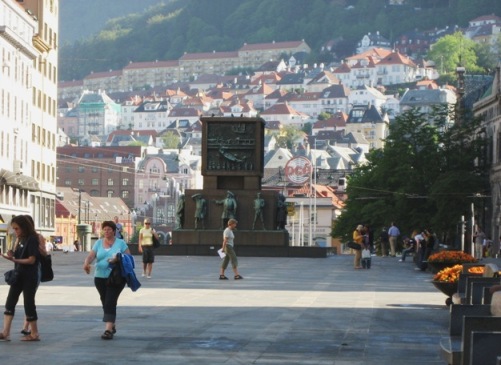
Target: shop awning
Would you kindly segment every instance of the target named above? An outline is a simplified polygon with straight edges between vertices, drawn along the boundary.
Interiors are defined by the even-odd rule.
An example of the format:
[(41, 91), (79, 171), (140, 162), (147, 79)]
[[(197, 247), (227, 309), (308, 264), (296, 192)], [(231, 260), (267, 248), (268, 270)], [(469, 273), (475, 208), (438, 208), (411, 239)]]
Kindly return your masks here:
[(16, 174), (12, 172), (5, 169), (0, 169), (0, 183), (6, 185), (28, 190), (31, 191), (40, 191), (39, 183), (32, 177), (21, 174)]

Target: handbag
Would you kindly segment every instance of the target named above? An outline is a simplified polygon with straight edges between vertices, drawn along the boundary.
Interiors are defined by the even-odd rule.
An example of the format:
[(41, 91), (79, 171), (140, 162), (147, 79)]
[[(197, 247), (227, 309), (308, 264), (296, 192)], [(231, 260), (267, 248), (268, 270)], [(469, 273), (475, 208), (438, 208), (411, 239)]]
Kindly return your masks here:
[(362, 259), (366, 259), (371, 258), (371, 253), (369, 249), (363, 249), (361, 253), (361, 257)]
[(8, 271), (4, 273), (5, 282), (9, 285), (15, 285), (18, 279), (19, 273), (17, 269), (13, 269)]
[(47, 255), (45, 256), (41, 256), (40, 262), (41, 266), (41, 282), (48, 282), (53, 280), (54, 276), (52, 265), (51, 255)]
[(158, 238), (154, 235), (156, 234), (152, 234), (152, 238), (153, 248), (158, 248), (160, 246), (160, 242)]
[(106, 284), (107, 286), (112, 287), (119, 288), (125, 285), (126, 280), (122, 275), (121, 262), (121, 254), (117, 254), (117, 261), (114, 265), (110, 274), (107, 279)]
[[(4, 278), (6, 283), (11, 286), (17, 283), (19, 275), (19, 270), (18, 272), (17, 268), (13, 268), (15, 269), (10, 270), (5, 273), (4, 274)], [(23, 256), (26, 250), (27, 246), (28, 245), (24, 245), (24, 247), (21, 253), (21, 257)], [(17, 263), (15, 266), (17, 267)]]
[(355, 250), (361, 250), (361, 245), (355, 242), (351, 241), (346, 244), (347, 246), (348, 247)]

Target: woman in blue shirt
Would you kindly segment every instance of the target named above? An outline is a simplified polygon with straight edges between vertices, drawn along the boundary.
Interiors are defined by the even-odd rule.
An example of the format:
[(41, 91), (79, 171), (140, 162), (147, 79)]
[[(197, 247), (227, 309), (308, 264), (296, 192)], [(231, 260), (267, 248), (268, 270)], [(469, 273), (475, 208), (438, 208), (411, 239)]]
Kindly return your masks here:
[(94, 281), (95, 286), (99, 294), (103, 309), (103, 322), (106, 323), (104, 332), (101, 337), (103, 339), (113, 339), (113, 336), (116, 332), (115, 324), (116, 316), (116, 310), (118, 299), (125, 285), (125, 281), (121, 287), (107, 286), (107, 279), (111, 272), (110, 264), (116, 263), (116, 257), (117, 253), (130, 254), (128, 247), (124, 240), (115, 237), (116, 225), (113, 221), (103, 221), (102, 226), (103, 238), (97, 240), (88, 256), (85, 260), (83, 266), (84, 271), (89, 275), (92, 262), (96, 259)]

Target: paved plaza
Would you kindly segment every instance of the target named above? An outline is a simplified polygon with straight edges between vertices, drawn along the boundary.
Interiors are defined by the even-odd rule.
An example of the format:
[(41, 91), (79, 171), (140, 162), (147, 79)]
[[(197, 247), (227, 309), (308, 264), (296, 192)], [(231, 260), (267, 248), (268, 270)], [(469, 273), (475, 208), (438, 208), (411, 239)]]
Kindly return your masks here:
[[(1, 365), (35, 363), (43, 365), (74, 364), (321, 364), (344, 365), (410, 365), (443, 364), (439, 356), (439, 338), (447, 334), (448, 310), (445, 304), (446, 297), (431, 285), (432, 273), (416, 271), (413, 262), (398, 263), (398, 258), (373, 257), (371, 270), (353, 270), (353, 255), (330, 256), (326, 258), (240, 258), (240, 271), (245, 280), (235, 281), (231, 272), (227, 271), (228, 281), (218, 281), (220, 258), (204, 256), (157, 256), (152, 279), (140, 278), (141, 268), (135, 267), (143, 286), (135, 293), (126, 288), (119, 299), (117, 333), (112, 341), (105, 341), (100, 338), (104, 328), (99, 300), (91, 277), (83, 273), (82, 264), (86, 254), (56, 252), (53, 256), (55, 281), (41, 284), (37, 297), (41, 341), (29, 343), (19, 341), (24, 313), (22, 302), (18, 304), (10, 342), (0, 343)], [(8, 286), (2, 283), (0, 287), (0, 301), (5, 302)], [(5, 273), (11, 266), (10, 261), (0, 260), (0, 269)], [(140, 264), (140, 257), (136, 255), (136, 264)]]

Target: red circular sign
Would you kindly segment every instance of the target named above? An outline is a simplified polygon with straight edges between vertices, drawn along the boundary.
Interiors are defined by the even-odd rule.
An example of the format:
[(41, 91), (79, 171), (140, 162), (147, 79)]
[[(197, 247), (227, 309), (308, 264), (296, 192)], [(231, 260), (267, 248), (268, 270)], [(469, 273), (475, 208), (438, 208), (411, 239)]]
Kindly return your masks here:
[(312, 165), (309, 159), (305, 157), (299, 156), (301, 157), (296, 157), (288, 161), (285, 167), (285, 175), (289, 181), (295, 184), (303, 184), (309, 180), (311, 176), (312, 170)]

